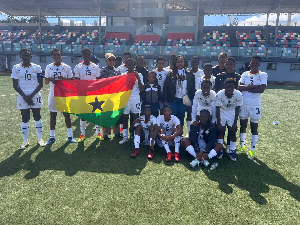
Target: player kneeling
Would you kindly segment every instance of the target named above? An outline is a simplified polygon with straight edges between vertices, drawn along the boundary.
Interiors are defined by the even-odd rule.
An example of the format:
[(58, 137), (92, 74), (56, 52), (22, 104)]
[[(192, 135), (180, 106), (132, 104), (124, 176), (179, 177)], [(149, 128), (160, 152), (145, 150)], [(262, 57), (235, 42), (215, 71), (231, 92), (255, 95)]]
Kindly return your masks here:
[(190, 129), (189, 138), (184, 138), (181, 142), (186, 151), (192, 155), (196, 159), (191, 162), (192, 167), (214, 157), (223, 150), (223, 144), (217, 144), (217, 128), (211, 125), (210, 117), (210, 113), (207, 109), (200, 110), (200, 122), (192, 124)]
[(131, 129), (134, 129), (135, 133), (134, 138), (134, 143), (135, 147), (134, 151), (131, 155), (131, 157), (135, 157), (140, 154), (140, 152), (139, 148), (141, 140), (143, 145), (150, 145), (150, 149), (148, 155), (148, 159), (152, 159), (153, 157), (154, 152), (155, 138), (157, 135), (157, 124), (156, 117), (152, 115), (151, 114), (151, 110), (149, 105), (145, 105), (144, 111), (144, 115), (141, 116), (133, 122)]
[[(176, 116), (172, 115), (172, 111), (169, 105), (165, 105), (163, 109), (163, 115), (157, 116), (158, 134), (157, 143), (159, 147), (164, 147), (167, 153), (166, 161), (170, 161), (174, 157), (176, 162), (180, 161), (179, 155), (180, 139), (181, 141), (182, 130), (183, 130), (179, 120)], [(175, 151), (174, 156), (171, 152), (169, 146), (175, 146)]]

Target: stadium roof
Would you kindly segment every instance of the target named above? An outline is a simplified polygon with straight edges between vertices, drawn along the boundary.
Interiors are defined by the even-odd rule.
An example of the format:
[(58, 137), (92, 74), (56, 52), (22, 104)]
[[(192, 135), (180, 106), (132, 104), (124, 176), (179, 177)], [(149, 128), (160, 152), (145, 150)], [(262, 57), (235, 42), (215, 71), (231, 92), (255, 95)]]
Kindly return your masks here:
[[(39, 14), (37, 8), (39, 7), (43, 16), (59, 16), (63, 17), (88, 16), (98, 16), (99, 14), (98, 0), (0, 0), (0, 11), (11, 16), (35, 16)], [(281, 1), (281, 6), (280, 13), (300, 13), (300, 0), (223, 0), (199, 0), (200, 2), (201, 11), (205, 14), (235, 14), (276, 13), (278, 5)], [(130, 0), (101, 0), (101, 11), (103, 16), (108, 11), (129, 11), (130, 5)], [(198, 4), (198, 0), (166, 0), (167, 8), (169, 10), (196, 10)]]

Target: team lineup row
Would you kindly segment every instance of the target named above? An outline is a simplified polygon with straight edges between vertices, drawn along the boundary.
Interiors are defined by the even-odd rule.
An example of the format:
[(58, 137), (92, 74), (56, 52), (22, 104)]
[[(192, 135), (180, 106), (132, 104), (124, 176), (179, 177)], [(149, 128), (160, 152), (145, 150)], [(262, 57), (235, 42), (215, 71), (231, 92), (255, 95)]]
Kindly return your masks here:
[[(109, 52), (105, 56), (106, 66), (100, 69), (98, 65), (92, 62), (93, 58), (90, 49), (82, 49), (82, 55), (83, 61), (74, 68), (74, 76), (70, 66), (62, 62), (62, 52), (58, 49), (53, 49), (52, 54), (54, 62), (48, 65), (45, 70), (45, 84), (50, 84), (50, 89), (48, 97), (48, 109), (50, 113), (50, 139), (45, 143), (42, 139), (42, 132), (43, 128), (40, 111), (43, 103), (40, 91), (43, 86), (43, 78), (41, 66), (31, 63), (31, 51), (23, 48), (20, 53), (22, 63), (15, 65), (12, 70), (13, 87), (19, 94), (17, 98), (17, 108), (21, 110), (22, 120), (21, 126), (23, 137), (23, 142), (19, 149), (24, 149), (29, 145), (28, 138), (29, 128), (30, 108), (33, 114), (39, 146), (52, 145), (55, 141), (55, 130), (57, 111), (54, 96), (54, 88), (56, 80), (69, 79), (90, 80), (101, 79), (128, 73), (135, 73), (136, 80), (122, 116), (113, 129), (116, 137), (124, 137), (118, 144), (123, 144), (129, 141), (128, 130), (134, 138), (134, 150), (131, 157), (135, 157), (140, 154), (139, 147), (140, 143), (150, 146), (148, 158), (153, 159), (155, 141), (161, 147), (165, 148), (167, 155), (166, 161), (170, 161), (174, 157), (176, 162), (180, 161), (179, 152), (180, 143), (195, 158), (190, 165), (196, 165), (214, 157), (223, 158), (223, 142), (226, 126), (228, 130), (226, 150), (232, 161), (236, 161), (235, 151), (237, 126), (238, 118), (240, 118), (240, 148), (236, 151), (240, 153), (245, 152), (246, 129), (249, 117), (251, 128), (251, 148), (249, 152), (249, 158), (253, 159), (255, 154), (255, 147), (258, 140), (258, 123), (261, 116), (261, 94), (266, 89), (268, 75), (259, 70), (261, 60), (259, 56), (253, 56), (250, 60), (250, 71), (243, 72), (242, 76), (234, 72), (235, 58), (227, 57), (226, 53), (221, 53), (218, 58), (219, 65), (214, 67), (210, 64), (205, 64), (203, 70), (199, 69), (199, 58), (195, 56), (191, 60), (191, 70), (186, 69), (184, 56), (170, 55), (170, 66), (165, 68), (165, 60), (162, 56), (157, 59), (157, 69), (149, 72), (143, 66), (143, 56), (137, 56), (136, 60), (132, 59), (130, 53), (124, 53), (123, 57), (124, 63), (116, 68), (116, 57)], [(69, 113), (63, 113), (67, 129), (68, 140), (72, 143), (76, 143), (73, 137)], [(96, 126), (96, 137), (101, 140), (108, 139), (112, 128), (102, 128), (102, 135), (100, 126)], [(80, 119), (80, 128), (81, 134), (78, 142), (83, 142), (85, 138), (86, 121)], [(182, 139), (185, 113), (187, 113), (186, 122), (188, 133), (186, 137)], [(175, 154), (171, 153), (169, 146), (175, 146)], [(131, 118), (129, 130), (128, 128), (129, 114)]]

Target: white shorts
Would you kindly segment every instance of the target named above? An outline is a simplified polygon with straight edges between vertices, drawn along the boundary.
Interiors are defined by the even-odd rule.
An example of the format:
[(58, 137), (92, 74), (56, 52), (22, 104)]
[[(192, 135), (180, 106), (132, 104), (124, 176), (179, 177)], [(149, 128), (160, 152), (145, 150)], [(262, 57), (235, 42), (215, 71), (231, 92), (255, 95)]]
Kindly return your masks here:
[[(163, 142), (162, 142), (163, 140), (157, 136), (157, 137), (156, 141), (158, 146), (161, 147), (163, 147)], [(173, 130), (170, 130), (166, 131), (165, 129), (165, 135), (166, 135), (168, 136), (173, 134), (174, 133)], [(175, 146), (175, 139), (172, 141), (168, 142), (168, 145), (171, 146)], [(181, 136), (176, 136), (179, 137), (181, 140)]]
[(58, 112), (58, 109), (57, 111), (55, 100), (53, 95), (49, 94), (48, 97), (48, 111), (51, 112)]
[(39, 92), (38, 93), (34, 95), (32, 99), (34, 104), (35, 105), (30, 106), (26, 103), (22, 96), (19, 94), (17, 98), (17, 108), (20, 109), (38, 108), (42, 108), (43, 104), (43, 100)]
[(241, 106), (241, 110), (239, 115), (241, 120), (245, 120), (249, 118), (252, 123), (258, 123), (261, 117), (261, 107), (251, 107)]
[(138, 114), (141, 113), (141, 104), (140, 97), (133, 99), (129, 99), (125, 107), (123, 114), (130, 114), (130, 112), (134, 114)]
[(234, 122), (234, 118), (235, 116), (230, 114), (224, 113), (223, 114), (221, 110), (220, 115), (221, 124), (223, 127), (227, 125), (231, 127), (232, 126)]

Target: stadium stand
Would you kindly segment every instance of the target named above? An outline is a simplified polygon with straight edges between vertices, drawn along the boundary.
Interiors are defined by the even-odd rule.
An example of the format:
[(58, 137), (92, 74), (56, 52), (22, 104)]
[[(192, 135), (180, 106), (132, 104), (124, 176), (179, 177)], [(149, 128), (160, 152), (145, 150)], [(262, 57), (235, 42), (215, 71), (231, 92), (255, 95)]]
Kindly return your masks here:
[(221, 32), (217, 31), (211, 31), (211, 32), (204, 34), (203, 41), (203, 47), (202, 52), (203, 50), (203, 55), (208, 56), (216, 56), (220, 54), (222, 52), (227, 52), (228, 55), (231, 56), (230, 42), (230, 38), (228, 34), (228, 31)]

